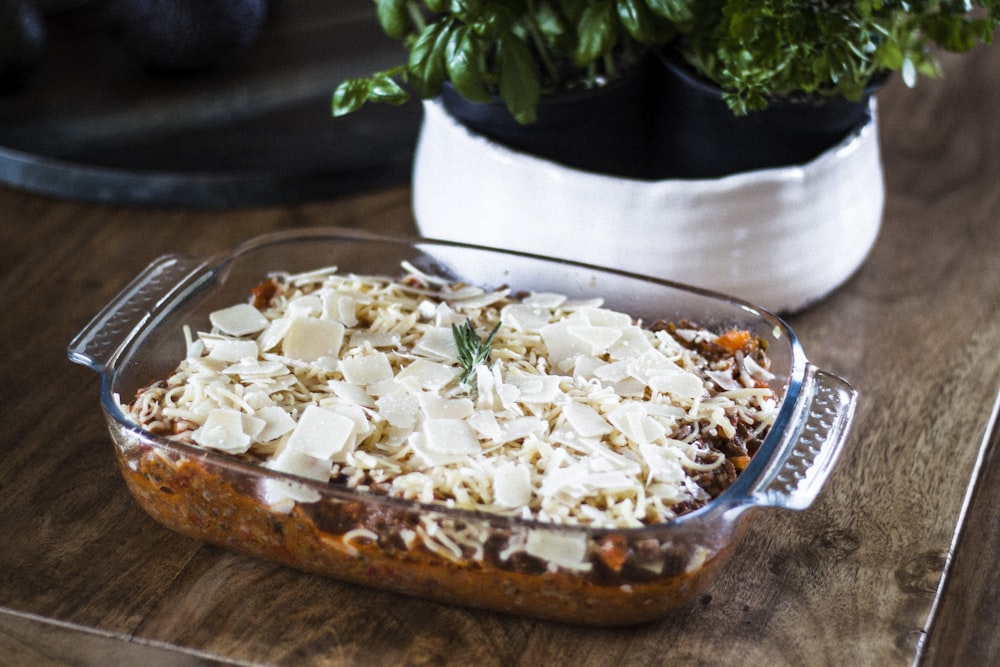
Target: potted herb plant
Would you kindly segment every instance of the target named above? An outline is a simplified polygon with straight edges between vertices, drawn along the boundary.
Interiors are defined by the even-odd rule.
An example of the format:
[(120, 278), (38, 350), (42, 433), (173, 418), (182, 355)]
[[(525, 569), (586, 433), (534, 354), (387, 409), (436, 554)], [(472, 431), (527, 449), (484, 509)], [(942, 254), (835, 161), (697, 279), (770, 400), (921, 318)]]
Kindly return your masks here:
[[(738, 296), (778, 312), (794, 312), (816, 302), (844, 283), (865, 260), (880, 230), (884, 196), (874, 91), (894, 71), (907, 83), (937, 72), (934, 49), (966, 50), (989, 41), (1000, 19), (999, 0), (374, 0), (381, 27), (403, 43), (408, 57), (399, 67), (343, 83), (334, 93), (334, 114), (346, 113), (369, 101), (401, 103), (414, 96), (424, 100), (425, 115), (413, 164), (413, 207), (419, 231), (426, 236), (558, 256), (683, 282)], [(591, 96), (620, 93), (615, 107), (595, 103)], [(817, 116), (827, 124), (812, 130), (810, 116)]]
[(650, 45), (663, 42), (670, 28), (668, 22), (651, 11), (644, 0), (454, 0), (375, 0), (377, 17), (385, 33), (403, 43), (409, 58), (397, 67), (341, 83), (333, 95), (334, 116), (352, 112), (368, 101), (400, 104), (413, 97), (439, 100), (451, 117), (479, 133), (505, 145), (574, 167), (627, 176), (642, 176), (650, 147), (652, 103), (646, 99)]
[[(658, 0), (648, 0), (650, 11), (670, 20), (677, 33), (659, 52), (665, 70), (659, 85), (659, 176), (712, 177), (753, 169), (803, 163), (816, 157), (868, 121), (869, 99), (892, 72), (899, 72), (906, 85), (915, 85), (918, 75), (939, 75), (936, 49), (963, 52), (990, 41), (1000, 21), (1000, 2), (993, 0), (831, 0), (823, 3), (800, 0), (678, 0), (667, 7)], [(712, 151), (702, 149), (707, 142), (714, 147)]]

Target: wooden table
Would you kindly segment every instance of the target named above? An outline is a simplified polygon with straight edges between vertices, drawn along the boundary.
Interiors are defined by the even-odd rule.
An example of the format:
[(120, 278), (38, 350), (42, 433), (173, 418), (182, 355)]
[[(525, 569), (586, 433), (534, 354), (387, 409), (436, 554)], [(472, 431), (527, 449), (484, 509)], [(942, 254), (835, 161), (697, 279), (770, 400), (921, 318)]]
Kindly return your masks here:
[(333, 665), (404, 664), (545, 665), (669, 664), (703, 665), (990, 665), (999, 661), (1000, 564), (1000, 435), (995, 428), (1000, 367), (1000, 49), (946, 60), (946, 77), (908, 90), (897, 80), (879, 95), (888, 196), (882, 233), (868, 262), (850, 282), (822, 304), (789, 318), (814, 363), (849, 379), (861, 393), (857, 419), (843, 455), (816, 504), (805, 512), (763, 512), (720, 579), (690, 607), (650, 626), (622, 629), (587, 629), (461, 609), (329, 581), (190, 541), (163, 529), (136, 507), (119, 476), (97, 402), (98, 377), (65, 359), (66, 344), (115, 293), (155, 257), (173, 251), (206, 254), (260, 233), (293, 227), (333, 225), (412, 234), (408, 189), (400, 187), (329, 201), (243, 210), (204, 211), (145, 209), (79, 203), (0, 189), (3, 314), (0, 398), (7, 434), (0, 445), (0, 657), (2, 665), (217, 664)]

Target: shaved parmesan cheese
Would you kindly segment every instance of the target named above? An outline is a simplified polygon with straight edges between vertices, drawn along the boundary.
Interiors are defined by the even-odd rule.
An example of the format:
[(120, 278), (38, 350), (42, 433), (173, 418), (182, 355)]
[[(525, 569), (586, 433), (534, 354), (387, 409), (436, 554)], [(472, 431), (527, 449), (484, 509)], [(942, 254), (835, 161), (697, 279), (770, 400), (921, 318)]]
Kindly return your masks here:
[(502, 463), (496, 468), (493, 480), (493, 490), (495, 503), (503, 507), (513, 508), (526, 505), (531, 501), (532, 487), (528, 466), (514, 463)]
[[(572, 372), (573, 377), (591, 379), (595, 377), (599, 369), (609, 365), (607, 362), (596, 356), (583, 355), (574, 358), (571, 369), (565, 369)], [(624, 372), (621, 377), (624, 378)]]
[(636, 326), (630, 326), (622, 330), (621, 337), (611, 345), (608, 350), (611, 359), (620, 360), (634, 359), (650, 352), (654, 349), (651, 337), (648, 332)]
[(346, 327), (353, 327), (357, 326), (358, 322), (356, 314), (357, 302), (353, 295), (340, 295), (335, 292), (329, 292), (327, 302), (327, 313)]
[(417, 397), (403, 393), (392, 393), (380, 397), (376, 402), (376, 407), (380, 416), (394, 426), (400, 428), (411, 428), (416, 424), (420, 409)]
[(570, 402), (563, 406), (563, 413), (572, 428), (580, 435), (584, 437), (593, 437), (609, 434), (612, 430), (611, 424), (592, 407), (583, 403)]
[(665, 435), (665, 428), (649, 416), (644, 406), (640, 403), (634, 401), (626, 403), (612, 411), (608, 416), (610, 423), (627, 437), (640, 445), (655, 441)]
[(632, 326), (632, 319), (629, 315), (608, 309), (589, 305), (584, 305), (578, 311), (579, 315), (585, 318), (590, 324), (594, 326), (611, 328), (619, 330), (623, 330)]
[(463, 308), (484, 308), (502, 301), (509, 294), (509, 289), (504, 289), (491, 292), (484, 292), (481, 288), (471, 287), (465, 287), (450, 294), (450, 298), (456, 301), (460, 301)]
[(462, 374), (460, 369), (446, 364), (423, 359), (416, 359), (394, 377), (399, 381), (406, 381), (412, 379), (420, 388), (431, 391), (440, 391), (458, 378)]
[(507, 377), (507, 384), (517, 387), (518, 393), (518, 400), (524, 403), (545, 404), (554, 403), (561, 392), (559, 376), (545, 375), (531, 375), (513, 374)]
[(208, 357), (212, 359), (216, 359), (229, 362), (236, 362), (248, 358), (256, 359), (260, 352), (259, 348), (256, 342), (252, 340), (236, 339), (238, 340), (220, 339), (215, 341), (208, 346)]
[(300, 449), (286, 445), (264, 464), (270, 469), (319, 481), (329, 481), (332, 466), (330, 461), (312, 455)]
[(621, 338), (623, 330), (610, 327), (587, 325), (567, 326), (567, 332), (581, 341), (585, 348), (587, 354), (596, 355), (605, 354), (611, 346)]
[(414, 347), (415, 352), (434, 359), (443, 360), (453, 360), (457, 358), (457, 350), (451, 329), (444, 327), (435, 327), (426, 330), (421, 338)]
[(605, 363), (599, 360), (597, 365), (596, 363), (591, 373), (595, 377), (607, 382), (614, 383), (624, 381), (631, 376), (630, 364), (624, 361), (618, 361), (610, 363)]
[(287, 316), (293, 320), (300, 319), (306, 319), (317, 318), (323, 313), (323, 303), (321, 298), (314, 294), (294, 300), (288, 304)]
[(415, 452), (430, 466), (446, 465), (467, 460), (469, 456), (480, 452), (481, 448), (473, 429), (466, 421), (455, 419), (428, 419), (423, 421), (423, 431), (413, 433), (412, 445)]
[[(676, 450), (653, 444), (642, 444), (639, 448), (652, 480), (665, 483), (658, 491), (662, 494), (665, 488), (680, 490), (686, 474)], [(688, 494), (674, 491), (675, 495), (671, 500), (678, 502)]]
[(705, 374), (718, 386), (724, 390), (735, 390), (740, 388), (743, 386), (733, 377), (732, 372), (708, 370)]
[(544, 435), (547, 428), (547, 423), (538, 417), (532, 416), (526, 416), (522, 417), (510, 417), (499, 421), (501, 432), (497, 442), (506, 443), (517, 441), (532, 436), (539, 436)]
[(465, 397), (453, 398), (445, 398), (437, 394), (425, 392), (418, 395), (418, 400), (423, 414), (430, 419), (464, 420), (473, 414), (474, 407), (473, 401)]
[(301, 484), (285, 480), (265, 479), (261, 483), (261, 492), (264, 502), (274, 511), (285, 514), (289, 513), (294, 507), (296, 502), (303, 503), (315, 503), (322, 497), (318, 491)]
[(504, 307), (501, 312), (501, 320), (506, 326), (526, 332), (536, 332), (549, 323), (551, 314), (549, 309), (525, 304), (511, 304)]
[(567, 302), (567, 297), (563, 294), (547, 292), (533, 292), (523, 299), (523, 303), (530, 306), (551, 310), (557, 309)]
[(572, 318), (546, 325), (540, 331), (544, 343), (549, 357), (555, 366), (561, 368), (565, 362), (571, 362), (576, 357), (582, 355), (592, 355), (592, 345), (582, 338), (573, 333), (574, 322)]
[(211, 313), (210, 318), (212, 325), (224, 333), (233, 336), (242, 336), (259, 332), (265, 329), (269, 323), (266, 317), (250, 304), (238, 304), (233, 306)]
[(286, 317), (282, 317), (271, 321), (265, 330), (261, 332), (257, 340), (258, 346), (262, 352), (268, 352), (274, 350), (282, 341), (291, 325), (292, 320)]
[(370, 347), (373, 348), (391, 348), (399, 345), (399, 336), (390, 331), (367, 331), (355, 331), (351, 333), (350, 340), (350, 346), (358, 348)]
[(655, 375), (649, 377), (644, 381), (653, 391), (662, 394), (670, 394), (679, 398), (696, 399), (704, 393), (703, 381), (697, 376), (688, 372), (679, 370)]
[(367, 392), (365, 387), (345, 381), (329, 380), (328, 385), (331, 391), (344, 402), (361, 406), (371, 407), (375, 404), (370, 394)]
[(261, 432), (262, 432), (266, 425), (265, 420), (259, 417), (248, 414), (241, 414), (241, 423), (243, 432), (249, 436), (253, 440), (259, 440)]
[(352, 419), (315, 405), (310, 405), (304, 410), (286, 445), (286, 449), (300, 452), (316, 459), (328, 461), (342, 460), (344, 455), (353, 445), (353, 438), (355, 423)]
[(244, 415), (238, 411), (226, 409), (212, 409), (208, 414), (205, 423), (194, 432), (192, 436), (195, 442), (202, 446), (230, 453), (243, 453), (249, 449), (251, 442), (251, 436), (244, 431)]
[(583, 498), (624, 491), (634, 487), (633, 475), (639, 470), (637, 465), (625, 465), (617, 469), (613, 464), (612, 460), (600, 455), (587, 455), (564, 467), (559, 467), (549, 470), (542, 481), (539, 493), (543, 498), (561, 497), (578, 502)]
[(368, 435), (371, 431), (372, 427), (368, 420), (366, 411), (360, 406), (352, 404), (342, 403), (335, 404), (326, 406), (327, 409), (337, 414), (349, 418), (353, 423), (353, 433), (356, 439), (361, 439)]
[(492, 410), (478, 410), (468, 418), (468, 422), (476, 431), (480, 437), (498, 444), (501, 444), (506, 441), (504, 428), (502, 429), (498, 420), (496, 412)]
[(565, 534), (548, 531), (534, 530), (529, 533), (523, 550), (530, 555), (546, 560), (556, 566), (572, 570), (582, 571), (589, 570), (592, 566), (586, 558), (587, 552), (586, 535), (581, 533)]
[(289, 372), (287, 366), (280, 362), (276, 361), (266, 361), (250, 358), (245, 358), (238, 363), (227, 366), (222, 372), (229, 375), (236, 375), (246, 377), (260, 378), (265, 377), (274, 377), (284, 375)]
[(291, 319), (289, 327), (284, 336), (282, 347), (283, 355), (303, 361), (315, 361), (323, 357), (337, 357), (343, 343), (345, 327), (338, 322), (301, 317)]
[(352, 357), (341, 360), (340, 369), (346, 382), (356, 385), (363, 386), (371, 385), (384, 380), (388, 380), (394, 377), (393, 371), (386, 355), (380, 352)]
[(682, 369), (662, 353), (656, 350), (650, 351), (628, 362), (628, 372), (634, 378), (644, 383), (658, 393), (669, 393), (681, 398), (693, 399), (702, 395), (704, 391), (703, 382), (699, 376)]
[(479, 442), (468, 423), (462, 420), (456, 419), (437, 418), (424, 420), (424, 429), (427, 436), (427, 446), (435, 451), (451, 453), (472, 454), (480, 452)]
[(296, 424), (295, 420), (291, 417), (285, 409), (277, 406), (266, 406), (259, 409), (255, 412), (255, 416), (264, 422), (263, 426), (259, 433), (255, 436), (257, 440), (263, 443), (270, 442), (284, 435), (294, 429)]

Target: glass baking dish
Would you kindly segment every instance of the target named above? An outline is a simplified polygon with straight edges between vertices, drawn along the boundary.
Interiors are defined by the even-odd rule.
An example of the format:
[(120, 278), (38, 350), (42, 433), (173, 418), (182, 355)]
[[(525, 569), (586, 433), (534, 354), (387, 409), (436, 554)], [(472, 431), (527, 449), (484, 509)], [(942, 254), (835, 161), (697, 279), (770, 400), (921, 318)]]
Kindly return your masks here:
[[(685, 286), (628, 273), (523, 254), (422, 239), (396, 239), (338, 229), (305, 229), (258, 237), (229, 252), (206, 258), (171, 255), (159, 258), (113, 299), (68, 346), (69, 358), (101, 374), (100, 401), (123, 477), (135, 499), (152, 517), (177, 532), (230, 549), (342, 580), (447, 602), (580, 624), (621, 625), (650, 621), (686, 604), (713, 579), (739, 541), (755, 508), (773, 507), (797, 510), (808, 507), (820, 491), (843, 446), (856, 403), (856, 392), (843, 380), (808, 363), (797, 337), (780, 319), (749, 304)], [(516, 290), (558, 292), (573, 298), (603, 297), (606, 306), (645, 320), (690, 320), (711, 329), (738, 327), (767, 342), (778, 403), (776, 420), (765, 440), (735, 483), (704, 507), (665, 523), (637, 528), (613, 529), (557, 525), (409, 501), (295, 477), (151, 434), (126, 419), (115, 398), (130, 400), (141, 387), (168, 374), (185, 354), (182, 326), (207, 330), (210, 312), (247, 300), (252, 288), (271, 272), (298, 272), (334, 265), (344, 272), (397, 277), (406, 261), (425, 273), (489, 288), (507, 285)], [(273, 508), (263, 500), (268, 483), (298, 490), (292, 508)], [(573, 553), (573, 559), (545, 558), (523, 546), (547, 543), (547, 553)]]

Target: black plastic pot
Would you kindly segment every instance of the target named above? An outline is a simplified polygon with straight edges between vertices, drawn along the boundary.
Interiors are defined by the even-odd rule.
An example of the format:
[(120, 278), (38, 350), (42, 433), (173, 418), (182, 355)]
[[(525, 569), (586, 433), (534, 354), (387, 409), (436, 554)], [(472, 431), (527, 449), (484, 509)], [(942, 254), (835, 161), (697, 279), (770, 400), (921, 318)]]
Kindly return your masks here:
[(664, 51), (658, 53), (659, 73), (654, 75), (657, 110), (655, 163), (652, 168), (657, 178), (713, 178), (750, 170), (801, 164), (811, 161), (868, 122), (870, 118), (869, 98), (881, 84), (872, 86), (861, 100), (853, 101), (843, 98), (821, 98), (805, 100), (774, 99), (765, 110), (737, 116), (728, 108), (718, 87), (700, 78), (674, 54)]
[(536, 123), (519, 124), (500, 101), (485, 104), (470, 102), (462, 97), (447, 83), (442, 91), (441, 100), (446, 110), (456, 119), (470, 129), (508, 147), (571, 167), (610, 175), (634, 178), (644, 178), (650, 176), (651, 148), (653, 141), (653, 98), (648, 85), (651, 72), (655, 71), (654, 58), (648, 58), (623, 77), (602, 87), (543, 98), (539, 106)]

